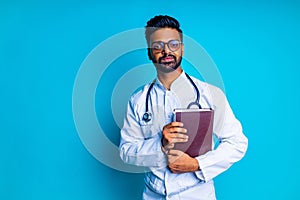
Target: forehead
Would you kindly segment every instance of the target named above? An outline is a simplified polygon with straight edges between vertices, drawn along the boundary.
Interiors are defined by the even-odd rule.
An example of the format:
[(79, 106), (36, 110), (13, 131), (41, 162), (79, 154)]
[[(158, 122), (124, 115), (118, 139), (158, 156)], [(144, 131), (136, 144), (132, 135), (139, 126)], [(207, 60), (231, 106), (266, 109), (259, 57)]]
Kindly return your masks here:
[(171, 28), (161, 28), (154, 32), (151, 36), (151, 40), (152, 42), (159, 41), (168, 42), (168, 41), (173, 39), (180, 40), (180, 36), (179, 32), (175, 29)]

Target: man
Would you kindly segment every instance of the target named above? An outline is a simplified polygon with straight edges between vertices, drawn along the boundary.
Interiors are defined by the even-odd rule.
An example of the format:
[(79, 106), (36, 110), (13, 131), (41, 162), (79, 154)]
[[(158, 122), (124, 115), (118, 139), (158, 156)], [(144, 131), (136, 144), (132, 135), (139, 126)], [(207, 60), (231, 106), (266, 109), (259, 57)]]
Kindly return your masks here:
[[(191, 200), (189, 199), (207, 200), (216, 199), (214, 189), (213, 178), (226, 170), (234, 163), (241, 159), (245, 154), (248, 144), (247, 138), (243, 135), (241, 125), (234, 115), (228, 103), (226, 98), (221, 90), (209, 84), (203, 82), (192, 77), (190, 81), (181, 66), (181, 62), (184, 50), (182, 31), (177, 20), (169, 16), (160, 16), (150, 19), (147, 23), (145, 34), (148, 46), (148, 55), (150, 60), (154, 63), (157, 73), (157, 77), (152, 84), (145, 85), (144, 88), (134, 94), (131, 98), (128, 105), (127, 112), (121, 132), (120, 155), (124, 162), (134, 165), (148, 167), (149, 171), (145, 175), (145, 188), (143, 194), (143, 199), (178, 199)], [(192, 157), (181, 151), (173, 149), (175, 143), (184, 142), (188, 141), (188, 133), (181, 122), (173, 122), (173, 110), (176, 108), (186, 108), (188, 104), (196, 99), (196, 93), (192, 81), (200, 92), (199, 104), (204, 108), (212, 108), (215, 114), (214, 120), (213, 132), (220, 144), (214, 149), (202, 155), (196, 157)]]

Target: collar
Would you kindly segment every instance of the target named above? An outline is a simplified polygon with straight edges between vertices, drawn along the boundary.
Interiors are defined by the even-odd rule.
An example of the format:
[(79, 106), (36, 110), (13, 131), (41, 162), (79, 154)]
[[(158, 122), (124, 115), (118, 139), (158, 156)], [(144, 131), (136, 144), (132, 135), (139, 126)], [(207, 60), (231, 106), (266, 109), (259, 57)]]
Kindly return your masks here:
[[(186, 76), (184, 70), (183, 70), (179, 76), (173, 81), (170, 87), (170, 91), (175, 91), (179, 88), (182, 88), (184, 82), (189, 82), (189, 81)], [(165, 91), (166, 90), (167, 90), (157, 77), (156, 76), (155, 83), (159, 88), (160, 88)]]
[[(190, 82), (186, 76), (184, 71), (183, 71), (178, 78), (174, 80), (170, 87), (170, 91), (176, 96), (178, 101), (180, 104), (178, 108), (185, 108), (193, 101), (195, 101), (196, 97), (195, 90), (193, 86)], [(158, 88), (161, 88), (165, 93), (167, 90), (162, 84), (157, 77), (156, 78), (155, 83), (156, 84)]]

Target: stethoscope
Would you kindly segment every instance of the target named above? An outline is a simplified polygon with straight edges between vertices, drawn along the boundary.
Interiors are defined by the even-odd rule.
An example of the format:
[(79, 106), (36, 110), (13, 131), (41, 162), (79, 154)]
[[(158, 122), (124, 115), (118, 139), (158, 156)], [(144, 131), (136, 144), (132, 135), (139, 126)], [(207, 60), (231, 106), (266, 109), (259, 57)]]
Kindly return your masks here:
[[(152, 117), (152, 115), (149, 111), (148, 102), (150, 96), (150, 92), (154, 85), (155, 81), (153, 81), (149, 87), (148, 92), (147, 90), (146, 101), (146, 110), (142, 117), (143, 121), (147, 122), (151, 121)], [(195, 105), (199, 107), (200, 109), (202, 108), (199, 102), (200, 97), (200, 93), (196, 85), (189, 75), (186, 72), (185, 74), (187, 78), (188, 78), (190, 82), (193, 86), (196, 91), (197, 97), (195, 101), (190, 103), (187, 107), (188, 109), (192, 107), (191, 106)]]

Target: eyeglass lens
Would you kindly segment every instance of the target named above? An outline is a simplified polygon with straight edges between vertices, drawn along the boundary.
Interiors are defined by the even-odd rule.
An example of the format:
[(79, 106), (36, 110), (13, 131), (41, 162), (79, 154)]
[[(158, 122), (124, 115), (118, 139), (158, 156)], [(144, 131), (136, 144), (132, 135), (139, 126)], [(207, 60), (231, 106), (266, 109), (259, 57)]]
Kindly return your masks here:
[(161, 41), (153, 42), (152, 45), (152, 49), (155, 51), (162, 51), (164, 48), (166, 44), (167, 44), (168, 48), (172, 51), (175, 51), (179, 49), (181, 44), (181, 42), (177, 40), (171, 40), (169, 41), (166, 43), (165, 43)]

